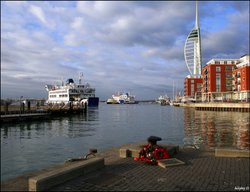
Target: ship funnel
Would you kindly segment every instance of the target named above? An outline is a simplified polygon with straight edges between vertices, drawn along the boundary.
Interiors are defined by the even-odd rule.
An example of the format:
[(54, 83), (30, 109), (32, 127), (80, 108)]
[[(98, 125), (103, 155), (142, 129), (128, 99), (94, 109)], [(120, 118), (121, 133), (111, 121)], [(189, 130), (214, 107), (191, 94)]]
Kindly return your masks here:
[(74, 83), (74, 80), (72, 79), (67, 79), (66, 84)]

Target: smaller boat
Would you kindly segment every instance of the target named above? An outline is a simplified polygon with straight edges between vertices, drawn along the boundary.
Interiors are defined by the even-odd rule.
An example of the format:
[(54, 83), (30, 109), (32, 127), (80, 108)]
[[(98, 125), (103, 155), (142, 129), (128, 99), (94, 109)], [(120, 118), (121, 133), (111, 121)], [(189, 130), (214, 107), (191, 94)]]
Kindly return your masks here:
[(158, 103), (162, 105), (170, 105), (170, 98), (166, 95), (160, 95), (156, 101)]
[(109, 104), (138, 104), (138, 101), (135, 100), (135, 96), (133, 95), (128, 94), (130, 93), (125, 93), (119, 92), (117, 93), (112, 95), (111, 98), (107, 99), (106, 103)]
[(110, 98), (105, 102), (108, 104), (118, 104), (120, 103), (116, 100), (112, 98)]

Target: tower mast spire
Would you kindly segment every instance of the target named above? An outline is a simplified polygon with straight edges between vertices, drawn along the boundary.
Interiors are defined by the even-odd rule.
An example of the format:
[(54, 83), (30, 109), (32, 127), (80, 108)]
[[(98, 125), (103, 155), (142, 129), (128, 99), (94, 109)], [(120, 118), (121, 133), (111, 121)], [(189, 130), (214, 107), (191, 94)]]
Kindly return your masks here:
[(198, 0), (196, 0), (196, 8), (195, 25), (193, 29), (188, 36), (184, 47), (184, 53), (186, 64), (190, 72), (190, 75), (193, 76), (197, 77), (201, 76), (201, 45), (200, 30), (199, 25), (198, 6)]
[(196, 19), (195, 28), (198, 29), (199, 27), (199, 23), (198, 10), (198, 1), (196, 1)]

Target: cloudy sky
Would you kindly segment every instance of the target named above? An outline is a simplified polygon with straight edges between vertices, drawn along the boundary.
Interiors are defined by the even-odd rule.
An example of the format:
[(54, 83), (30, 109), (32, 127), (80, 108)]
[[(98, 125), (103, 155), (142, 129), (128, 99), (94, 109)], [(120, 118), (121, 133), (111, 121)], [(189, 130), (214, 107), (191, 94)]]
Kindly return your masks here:
[[(47, 92), (44, 88), (45, 84), (60, 84), (61, 79), (74, 78), (76, 82), (81, 71), (84, 75), (84, 81), (96, 88), (96, 94), (101, 100), (105, 100), (117, 91), (126, 91), (136, 95), (137, 100), (148, 99), (154, 99), (163, 94), (167, 94), (172, 98), (173, 85), (183, 92), (183, 80), (189, 73), (185, 64), (183, 51), (186, 38), (195, 25), (195, 1), (110, 1), (78, 1), (36, 1), (30, 2), (20, 1), (1, 1), (1, 98), (18, 98), (22, 96), (29, 98), (47, 98)], [(200, 1), (199, 6), (199, 11), (202, 48), (202, 62), (203, 66), (212, 58), (238, 59), (243, 55), (249, 53), (249, 1)]]

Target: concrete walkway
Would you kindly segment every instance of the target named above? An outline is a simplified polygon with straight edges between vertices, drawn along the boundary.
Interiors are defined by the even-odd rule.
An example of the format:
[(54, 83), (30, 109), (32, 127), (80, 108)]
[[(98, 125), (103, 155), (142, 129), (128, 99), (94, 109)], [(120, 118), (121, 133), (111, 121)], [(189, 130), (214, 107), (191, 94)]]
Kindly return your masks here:
[[(175, 157), (185, 162), (185, 165), (181, 165), (173, 167), (168, 167), (165, 169), (159, 166), (148, 165), (141, 161), (135, 161), (131, 158), (119, 158), (119, 148), (114, 148), (97, 155), (105, 158), (105, 167), (100, 170), (90, 173), (84, 176), (79, 177), (54, 187), (49, 190), (52, 191), (234, 191), (241, 190), (249, 191), (249, 166), (250, 162), (248, 158), (215, 157), (215, 151), (202, 151), (190, 148), (180, 148), (179, 152)], [(12, 180), (12, 185), (7, 185), (8, 183), (1, 185), (1, 190), (6, 191), (20, 191), (20, 185), (22, 182), (25, 186), (25, 178), (20, 182)], [(14, 188), (16, 182), (19, 186), (19, 190), (17, 184)]]
[[(140, 161), (135, 161), (131, 158), (119, 159), (116, 154), (118, 154), (118, 150), (112, 155), (117, 156), (117, 158), (112, 159), (107, 157), (105, 168), (97, 172), (93, 172), (87, 176), (77, 178), (62, 185), (52, 188), (51, 191), (233, 191), (239, 189), (244, 189), (249, 192), (249, 158), (243, 158), (215, 157), (214, 152), (204, 152), (193, 149), (182, 149), (175, 157), (187, 163), (185, 165), (181, 165), (174, 167), (169, 167), (165, 169), (158, 166), (152, 166)], [(115, 162), (114, 159), (118, 159)]]

